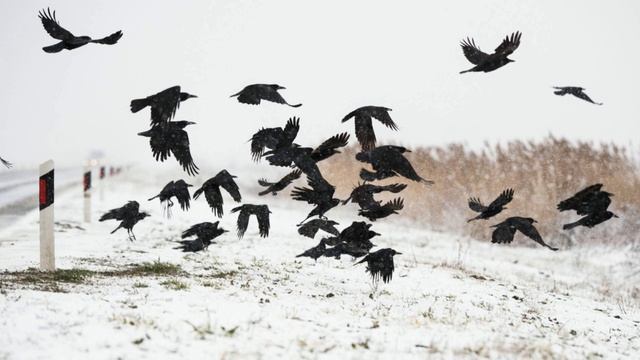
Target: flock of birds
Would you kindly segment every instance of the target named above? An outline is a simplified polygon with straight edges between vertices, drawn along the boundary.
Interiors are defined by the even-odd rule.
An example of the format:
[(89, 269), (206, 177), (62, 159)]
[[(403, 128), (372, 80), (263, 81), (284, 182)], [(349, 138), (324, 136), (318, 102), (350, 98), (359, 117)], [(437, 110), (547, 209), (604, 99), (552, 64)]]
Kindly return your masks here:
[[(380, 234), (371, 230), (372, 224), (365, 221), (356, 221), (342, 230), (337, 229), (338, 222), (328, 219), (326, 213), (341, 204), (355, 203), (359, 207), (358, 215), (372, 222), (398, 213), (404, 208), (404, 198), (398, 197), (385, 203), (375, 199), (375, 195), (386, 192), (399, 195), (408, 185), (400, 183), (379, 185), (374, 182), (390, 178), (399, 177), (427, 186), (434, 183), (418, 174), (405, 154), (411, 150), (401, 146), (378, 145), (373, 125), (375, 120), (392, 130), (398, 131), (398, 127), (389, 114), (390, 108), (379, 106), (365, 106), (352, 111), (342, 119), (343, 123), (353, 119), (356, 138), (362, 150), (354, 156), (358, 161), (370, 165), (372, 170), (361, 169), (359, 176), (363, 182), (354, 188), (346, 200), (335, 199), (335, 186), (326, 181), (317, 164), (339, 153), (339, 149), (348, 145), (350, 135), (346, 132), (334, 135), (315, 147), (305, 147), (295, 142), (300, 126), (300, 119), (292, 116), (283, 127), (262, 128), (251, 137), (251, 156), (254, 161), (266, 160), (272, 166), (293, 169), (277, 181), (258, 179), (258, 184), (265, 188), (258, 195), (276, 195), (304, 175), (308, 186), (292, 188), (291, 196), (294, 200), (306, 202), (313, 207), (305, 218), (298, 225), (298, 234), (313, 239), (321, 231), (327, 234), (318, 244), (297, 256), (316, 260), (322, 256), (338, 258), (348, 254), (366, 265), (374, 281), (390, 282), (394, 269), (393, 257), (402, 253), (390, 248), (370, 252), (374, 245), (371, 240)], [(151, 128), (137, 135), (149, 138), (152, 155), (158, 161), (163, 162), (173, 155), (184, 171), (192, 177), (200, 172), (190, 152), (189, 136), (185, 128), (194, 122), (172, 120), (181, 103), (197, 96), (182, 91), (180, 86), (173, 86), (156, 94), (132, 100), (130, 104), (131, 113), (136, 113), (146, 108), (150, 109)], [(147, 200), (159, 199), (168, 218), (176, 200), (183, 211), (189, 211), (191, 199), (196, 200), (203, 195), (215, 217), (224, 217), (224, 199), (221, 188), (238, 204), (243, 200), (234, 176), (226, 170), (222, 170), (202, 184), (191, 196), (189, 189), (192, 185), (183, 180), (170, 181), (158, 194)], [(602, 190), (602, 184), (595, 184), (584, 189), (558, 204), (559, 211), (574, 210), (583, 217), (574, 223), (564, 225), (564, 230), (578, 226), (592, 227), (617, 216), (608, 210), (612, 194)], [(513, 61), (507, 57), (520, 46), (521, 33), (517, 32), (505, 38), (492, 54), (483, 53), (472, 39), (463, 40), (461, 44), (464, 55), (475, 66), (462, 72), (491, 72)], [(90, 43), (113, 45), (123, 36), (122, 30), (97, 40), (87, 36), (75, 36), (58, 23), (55, 13), (48, 9), (40, 12), (39, 17), (47, 33), (60, 42), (42, 49), (48, 53), (75, 49)], [(511, 217), (493, 226), (492, 243), (511, 243), (518, 231), (539, 244), (552, 250), (558, 250), (546, 244), (534, 225), (536, 219), (525, 217)], [(216, 238), (227, 232), (217, 221), (195, 224), (183, 232), (176, 248), (186, 252), (198, 252), (207, 249)], [(251, 216), (256, 216), (260, 237), (269, 237), (271, 211), (266, 204), (245, 204), (232, 208), (231, 213), (237, 213), (237, 235), (241, 239), (247, 230)], [(233, 95), (242, 104), (259, 105), (263, 100), (296, 108), (303, 104), (290, 104), (278, 93), (285, 87), (275, 84), (252, 84)], [(130, 240), (135, 240), (134, 226), (150, 214), (140, 210), (138, 201), (130, 201), (122, 207), (108, 211), (99, 221), (114, 220), (121, 222), (113, 232), (122, 228), (127, 230)], [(486, 207), (478, 198), (469, 198), (468, 207), (479, 214), (468, 221), (492, 218), (506, 209), (505, 205), (513, 200), (514, 189), (507, 189)], [(594, 104), (581, 87), (555, 87), (557, 96), (570, 94)], [(4, 166), (11, 167), (10, 162), (0, 158)]]

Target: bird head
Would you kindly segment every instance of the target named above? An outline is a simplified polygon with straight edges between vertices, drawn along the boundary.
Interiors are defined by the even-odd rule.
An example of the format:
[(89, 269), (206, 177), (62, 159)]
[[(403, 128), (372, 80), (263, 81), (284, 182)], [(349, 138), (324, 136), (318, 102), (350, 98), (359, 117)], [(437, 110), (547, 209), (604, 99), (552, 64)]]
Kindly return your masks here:
[(228, 176), (232, 178), (237, 178), (237, 176), (231, 175), (226, 169), (222, 169), (224, 170), (220, 171), (220, 174), (223, 174)]
[(389, 252), (393, 255), (391, 256), (396, 255), (401, 255), (402, 253), (395, 251), (397, 250), (391, 249), (390, 249), (391, 251)]
[(381, 234), (374, 231), (369, 231), (369, 236), (373, 237), (378, 236), (382, 235)]
[(607, 196), (612, 197), (615, 195), (612, 193), (610, 193), (606, 191), (603, 191), (601, 192)]
[(619, 218), (619, 216), (612, 212), (608, 212), (613, 216), (611, 217), (618, 218)]
[(538, 223), (538, 221), (532, 218), (527, 218), (527, 220), (531, 223)]
[(286, 89), (286, 88), (277, 84), (271, 84), (273, 85), (268, 85), (271, 87), (276, 90), (279, 90)]
[(180, 94), (180, 101), (184, 101), (190, 98), (197, 98), (197, 96), (195, 95), (184, 92)]
[(138, 214), (138, 218), (141, 220), (147, 217), (151, 216), (151, 215), (145, 212), (142, 212)]
[(356, 160), (360, 161), (361, 162), (368, 162), (370, 158), (370, 153), (366, 151), (361, 151), (355, 155)]

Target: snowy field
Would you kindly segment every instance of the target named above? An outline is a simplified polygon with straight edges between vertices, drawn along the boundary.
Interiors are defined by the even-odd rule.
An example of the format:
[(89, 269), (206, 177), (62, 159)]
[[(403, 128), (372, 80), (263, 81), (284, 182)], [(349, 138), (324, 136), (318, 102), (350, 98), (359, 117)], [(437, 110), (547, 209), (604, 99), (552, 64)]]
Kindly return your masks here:
[[(83, 224), (81, 191), (68, 191), (56, 199), (56, 240), (57, 266), (61, 269), (77, 269), (46, 276), (28, 268), (38, 267), (37, 212), (31, 212), (0, 232), (0, 359), (164, 359), (357, 358), (505, 358), (562, 359), (639, 358), (640, 350), (640, 251), (628, 248), (576, 248), (556, 252), (523, 246), (524, 239), (511, 246), (496, 246), (487, 242), (427, 231), (414, 224), (402, 222), (401, 217), (375, 223), (372, 229), (384, 235), (373, 239), (379, 248), (392, 247), (404, 254), (395, 257), (396, 269), (392, 282), (374, 287), (363, 265), (356, 266), (347, 255), (341, 260), (322, 258), (317, 262), (293, 257), (318, 242), (297, 235), (295, 226), (309, 208), (284, 197), (256, 198), (254, 188), (241, 184), (246, 203), (268, 203), (273, 211), (271, 235), (266, 240), (258, 237), (254, 218), (244, 239), (235, 238), (235, 214), (229, 214), (233, 205), (225, 193), (225, 216), (220, 223), (228, 230), (207, 252), (187, 255), (172, 249), (181, 231), (198, 222), (215, 220), (202, 198), (194, 202), (189, 215), (175, 209), (173, 219), (164, 220), (159, 203), (144, 201), (162, 188), (160, 182), (150, 184), (125, 174), (106, 188), (103, 202), (95, 190), (92, 224)], [(137, 242), (127, 242), (125, 230), (109, 235), (116, 222), (97, 223), (100, 213), (134, 199), (153, 215), (136, 226)], [(356, 219), (354, 208), (344, 207), (329, 213), (343, 228)]]

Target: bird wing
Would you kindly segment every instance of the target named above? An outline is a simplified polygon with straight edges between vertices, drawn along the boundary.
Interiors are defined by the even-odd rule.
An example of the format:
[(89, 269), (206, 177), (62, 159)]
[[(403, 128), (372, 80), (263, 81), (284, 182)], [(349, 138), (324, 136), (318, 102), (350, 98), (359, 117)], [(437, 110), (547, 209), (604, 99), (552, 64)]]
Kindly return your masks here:
[(491, 208), (500, 208), (505, 205), (509, 203), (513, 199), (514, 191), (513, 189), (506, 189), (491, 203), (490, 203), (488, 207)]
[(295, 187), (291, 193), (291, 197), (295, 200), (304, 201), (310, 204), (316, 205), (319, 201), (319, 197), (313, 189), (306, 187)]
[(376, 138), (371, 119), (371, 117), (365, 115), (359, 114), (355, 114), (355, 129), (356, 137), (361, 145), (363, 151), (367, 151), (375, 148)]
[(122, 31), (118, 31), (108, 36), (101, 39), (91, 40), (91, 42), (96, 43), (110, 45), (116, 44), (118, 41), (123, 35)]
[(521, 33), (517, 31), (504, 39), (500, 45), (495, 49), (495, 53), (505, 57), (509, 55), (515, 51), (520, 45)]
[(465, 56), (472, 64), (477, 65), (483, 62), (489, 55), (480, 50), (478, 46), (475, 43), (474, 39), (470, 38), (466, 38), (468, 39), (462, 41), (460, 45), (461, 45), (462, 49)]
[(349, 134), (345, 132), (345, 133), (338, 134), (326, 140), (317, 147), (312, 151), (311, 156), (315, 161), (319, 161), (325, 159), (333, 154), (333, 151), (338, 148), (348, 146)]
[(586, 93), (580, 90), (572, 93), (573, 95), (581, 99), (589, 102), (595, 104), (600, 104), (602, 103), (597, 103), (592, 100)]
[(151, 107), (151, 121), (152, 125), (158, 125), (166, 123), (174, 117), (176, 111), (179, 107), (180, 103), (180, 93), (181, 89), (180, 86), (173, 86), (154, 95), (154, 101)]
[(278, 183), (280, 183), (285, 186), (289, 185), (291, 183), (296, 180), (300, 178), (302, 174), (302, 170), (296, 169), (283, 177)]
[(281, 140), (284, 136), (282, 129), (278, 128), (263, 128), (257, 132), (252, 136), (251, 143), (251, 149), (252, 157), (257, 162), (264, 153), (265, 148), (275, 149)]
[(421, 182), (430, 183), (430, 181), (426, 180), (419, 176), (407, 158), (401, 153), (397, 151), (389, 150), (384, 153), (383, 157), (382, 162), (387, 165), (382, 167), (393, 171), (397, 174), (409, 179), (417, 182)]
[(4, 159), (0, 158), (0, 161), (5, 167), (10, 168), (14, 165), (10, 162)]
[(554, 248), (545, 243), (537, 229), (533, 225), (528, 222), (522, 221), (518, 221), (514, 223), (515, 228), (521, 232), (526, 236), (533, 240), (539, 244), (552, 250), (559, 250), (556, 248)]
[(290, 144), (294, 141), (297, 136), (300, 127), (299, 123), (300, 119), (296, 117), (291, 117), (287, 122), (283, 130), (286, 139), (288, 143), (289, 144)]
[(270, 215), (268, 207), (265, 205), (260, 207), (256, 213), (260, 235), (260, 236), (265, 238), (268, 237), (270, 228)]
[(492, 243), (511, 243), (513, 240), (516, 231), (515, 228), (509, 226), (506, 224), (503, 223), (496, 225), (496, 229), (492, 232)]
[(178, 162), (187, 173), (192, 176), (198, 174), (198, 167), (194, 163), (193, 159), (190, 153), (189, 140), (187, 132), (183, 130), (179, 130), (171, 133), (170, 147), (175, 157)]
[(239, 191), (239, 187), (238, 186), (232, 177), (228, 176), (225, 176), (220, 182), (220, 186), (228, 192), (236, 203), (241, 201), (241, 195)]
[(178, 201), (180, 205), (182, 210), (188, 210), (190, 207), (190, 201), (191, 197), (187, 186), (186, 185), (184, 186), (177, 186), (176, 185), (174, 194)]
[(304, 223), (298, 227), (298, 233), (309, 238), (314, 238), (320, 228), (320, 223), (323, 219), (315, 219)]
[(393, 130), (398, 130), (398, 126), (395, 123), (391, 118), (389, 114), (389, 110), (388, 110), (384, 108), (379, 108), (374, 112), (373, 117), (379, 121), (387, 127)]
[(183, 239), (194, 236), (198, 235), (199, 232), (202, 227), (203, 223), (198, 223), (200, 224), (196, 224), (187, 229), (188, 230), (183, 231), (181, 236)]
[(233, 213), (239, 211), (239, 213), (237, 221), (237, 233), (239, 238), (242, 238), (248, 227), (249, 220), (250, 214), (244, 207), (244, 206), (234, 208), (231, 212)]
[(394, 193), (398, 193), (405, 189), (407, 186), (406, 184), (402, 184), (394, 183), (395, 184), (391, 184), (383, 186), (375, 186), (374, 184), (373, 192), (378, 193), (385, 191), (391, 192)]
[(402, 198), (396, 198), (392, 200), (387, 202), (382, 206), (386, 208), (396, 211), (402, 210), (404, 206)]
[(481, 200), (478, 198), (469, 198), (468, 201), (468, 205), (470, 209), (476, 212), (482, 212), (488, 209), (486, 206), (482, 204)]
[(265, 179), (259, 179), (258, 182), (258, 184), (264, 187), (269, 187), (275, 185), (275, 183), (271, 182), (269, 182)]
[(69, 40), (75, 37), (72, 33), (60, 26), (57, 20), (55, 15), (55, 11), (52, 13), (49, 7), (46, 12), (44, 9), (39, 12), (39, 18), (40, 18), (44, 28), (50, 36), (56, 39), (61, 40)]
[(578, 210), (578, 207), (592, 195), (597, 192), (601, 191), (603, 184), (598, 183), (589, 186), (581, 190), (575, 194), (571, 197), (561, 201), (557, 206), (557, 209), (561, 211), (572, 210)]
[(212, 185), (204, 188), (205, 199), (213, 211), (215, 216), (222, 217), (223, 213), (223, 201), (221, 193), (219, 187), (216, 185)]
[(169, 145), (168, 137), (168, 133), (158, 127), (157, 129), (152, 129), (146, 133), (150, 133), (150, 145), (154, 158), (158, 161), (164, 162), (171, 154), (171, 149)]

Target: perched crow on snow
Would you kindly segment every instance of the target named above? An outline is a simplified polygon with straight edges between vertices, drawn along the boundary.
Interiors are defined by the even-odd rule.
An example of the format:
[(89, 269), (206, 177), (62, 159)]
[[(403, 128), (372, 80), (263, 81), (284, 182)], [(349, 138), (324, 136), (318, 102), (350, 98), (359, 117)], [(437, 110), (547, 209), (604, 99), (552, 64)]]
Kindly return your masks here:
[(365, 106), (357, 109), (348, 114), (342, 119), (342, 124), (353, 117), (355, 122), (355, 130), (356, 136), (363, 150), (367, 151), (373, 149), (376, 144), (376, 138), (372, 123), (372, 118), (376, 119), (389, 128), (398, 131), (398, 126), (394, 123), (389, 114), (390, 109), (385, 107), (375, 106)]
[(116, 32), (104, 38), (95, 40), (88, 36), (81, 36), (77, 37), (67, 30), (60, 26), (55, 15), (55, 11), (52, 13), (50, 9), (39, 11), (39, 16), (44, 28), (49, 35), (55, 39), (60, 40), (60, 42), (50, 46), (44, 47), (43, 50), (48, 53), (56, 53), (61, 51), (64, 49), (71, 50), (85, 45), (89, 43), (95, 43), (111, 45), (115, 44), (123, 35), (122, 31)]
[(227, 170), (222, 170), (215, 176), (205, 181), (201, 187), (194, 192), (193, 198), (196, 199), (204, 192), (206, 200), (216, 217), (222, 217), (223, 213), (223, 200), (220, 188), (221, 187), (227, 191), (232, 197), (235, 202), (241, 202), (241, 196), (238, 186), (233, 179), (237, 177), (229, 174)]
[(121, 228), (125, 228), (128, 232), (129, 238), (132, 241), (136, 239), (135, 235), (133, 232), (133, 227), (141, 220), (150, 215), (145, 212), (139, 212), (139, 203), (136, 201), (130, 201), (121, 208), (113, 209), (102, 215), (99, 220), (100, 222), (108, 220), (116, 220), (120, 221), (119, 226), (112, 231), (111, 235)]
[(585, 89), (581, 87), (573, 87), (569, 86), (563, 87), (554, 87), (555, 91), (554, 90), (554, 94), (561, 96), (568, 94), (572, 95), (588, 102), (598, 105), (603, 105), (603, 103), (598, 103), (593, 101), (584, 91)]
[(182, 167), (184, 171), (193, 176), (198, 173), (198, 168), (195, 164), (191, 155), (188, 133), (183, 128), (196, 123), (187, 121), (173, 121), (167, 123), (163, 126), (153, 126), (150, 130), (137, 134), (141, 136), (150, 138), (150, 144), (154, 158), (158, 161), (162, 162), (173, 154), (178, 162)]
[(370, 172), (364, 169), (361, 169), (360, 176), (363, 180), (368, 181), (380, 180), (395, 176), (401, 176), (411, 180), (429, 185), (433, 184), (433, 181), (427, 180), (418, 175), (409, 161), (402, 153), (411, 151), (401, 146), (389, 146), (380, 146), (368, 151), (363, 151), (355, 155), (356, 159), (361, 162), (369, 163), (376, 172)]
[(5, 167), (10, 168), (14, 165), (10, 162), (0, 157), (0, 161)]
[(563, 225), (563, 229), (568, 230), (578, 226), (585, 226), (591, 228), (614, 217), (618, 216), (607, 210), (611, 202), (611, 198), (614, 194), (601, 190), (604, 184), (594, 184), (580, 191), (571, 197), (560, 202), (557, 206), (559, 211), (573, 210), (584, 217), (573, 223)]
[(237, 233), (239, 238), (242, 238), (248, 227), (249, 219), (251, 215), (255, 215), (257, 219), (260, 235), (261, 237), (265, 238), (269, 236), (270, 224), (270, 216), (271, 212), (267, 205), (259, 205), (246, 204), (232, 209), (231, 213), (240, 212), (237, 221)]
[(325, 218), (325, 213), (339, 204), (340, 200), (334, 198), (335, 187), (327, 182), (322, 176), (308, 176), (307, 181), (310, 187), (295, 187), (291, 194), (292, 198), (299, 201), (305, 201), (310, 204), (315, 205), (314, 209), (307, 216), (299, 225), (303, 223), (308, 219), (314, 216), (318, 216), (320, 218)]
[(385, 248), (369, 254), (356, 264), (367, 262), (367, 270), (371, 275), (374, 282), (378, 282), (381, 277), (384, 283), (388, 283), (392, 279), (392, 275), (394, 270), (394, 265), (393, 256), (403, 254), (390, 248)]
[(376, 221), (377, 219), (381, 219), (389, 216), (393, 214), (398, 214), (398, 211), (402, 210), (404, 206), (403, 199), (401, 198), (397, 198), (387, 202), (383, 205), (375, 205), (368, 208), (362, 209), (359, 210), (358, 214), (372, 221)]
[(291, 146), (297, 135), (300, 127), (299, 118), (291, 117), (287, 122), (284, 128), (279, 127), (271, 128), (263, 128), (254, 134), (251, 139), (251, 151), (252, 157), (255, 161), (259, 161), (266, 149), (275, 150)]
[(470, 209), (476, 212), (481, 213), (477, 216), (466, 221), (469, 222), (479, 219), (484, 219), (486, 220), (498, 214), (503, 210), (506, 209), (505, 205), (512, 201), (514, 193), (514, 189), (506, 189), (492, 202), (487, 206), (483, 205), (481, 200), (478, 198), (473, 198), (473, 197), (468, 200), (468, 205)]
[(182, 210), (185, 211), (190, 208), (190, 201), (191, 197), (188, 188), (194, 185), (188, 184), (183, 180), (181, 179), (177, 181), (171, 181), (163, 188), (159, 194), (153, 197), (148, 199), (148, 201), (159, 198), (162, 205), (166, 202), (166, 207), (165, 207), (168, 217), (170, 217), (170, 212), (171, 208), (174, 204), (171, 198), (174, 197), (176, 198)]
[(298, 107), (303, 104), (290, 105), (278, 92), (278, 90), (287, 89), (276, 84), (252, 84), (254, 85), (249, 85), (239, 92), (230, 97), (238, 97), (238, 101), (245, 104), (258, 105), (260, 104), (262, 100), (273, 102), (280, 104), (285, 104), (292, 107)]
[(340, 224), (334, 221), (326, 219), (313, 219), (300, 225), (298, 229), (299, 234), (310, 238), (314, 238), (318, 231), (321, 230), (328, 233), (336, 236), (340, 234), (340, 233), (335, 226)]
[(326, 248), (325, 243), (323, 238), (318, 245), (309, 249), (298, 255), (295, 257), (308, 257), (313, 259), (317, 261), (317, 259), (324, 255)]
[(130, 109), (134, 114), (148, 106), (151, 108), (151, 126), (163, 125), (170, 121), (175, 115), (176, 111), (179, 107), (180, 103), (188, 99), (198, 97), (196, 96), (185, 92), (181, 92), (180, 86), (173, 86), (156, 94), (148, 96), (145, 98), (131, 100)]
[(191, 237), (196, 236), (196, 240), (186, 240), (178, 241), (181, 245), (173, 249), (180, 249), (184, 252), (196, 252), (207, 249), (209, 245), (213, 243), (212, 240), (228, 231), (219, 227), (219, 223), (218, 221), (214, 223), (208, 222), (200, 223), (192, 226), (183, 232), (181, 237), (184, 239)]
[(265, 195), (270, 193), (275, 196), (278, 192), (283, 190), (287, 187), (294, 181), (301, 177), (302, 172), (299, 170), (294, 170), (275, 183), (269, 182), (265, 179), (261, 179), (257, 182), (262, 186), (267, 188), (259, 193), (260, 196)]
[(359, 185), (353, 189), (350, 195), (346, 200), (342, 201), (343, 205), (347, 204), (350, 201), (359, 205), (360, 209), (364, 210), (380, 206), (382, 202), (374, 200), (374, 194), (385, 192), (399, 193), (408, 186), (405, 184), (392, 184), (383, 186), (366, 183)]
[(519, 32), (515, 32), (511, 36), (507, 36), (495, 50), (494, 54), (487, 54), (481, 51), (475, 43), (473, 39), (468, 38), (460, 43), (465, 57), (475, 66), (468, 70), (462, 71), (459, 73), (474, 72), (490, 72), (499, 68), (509, 63), (515, 61), (508, 58), (520, 45), (521, 33)]
[(512, 242), (516, 232), (519, 231), (539, 244), (554, 251), (558, 250), (558, 248), (551, 247), (545, 243), (537, 230), (532, 224), (538, 222), (531, 218), (515, 217), (511, 217), (498, 224), (490, 226), (496, 228), (495, 229), (492, 235), (492, 243), (510, 243)]

